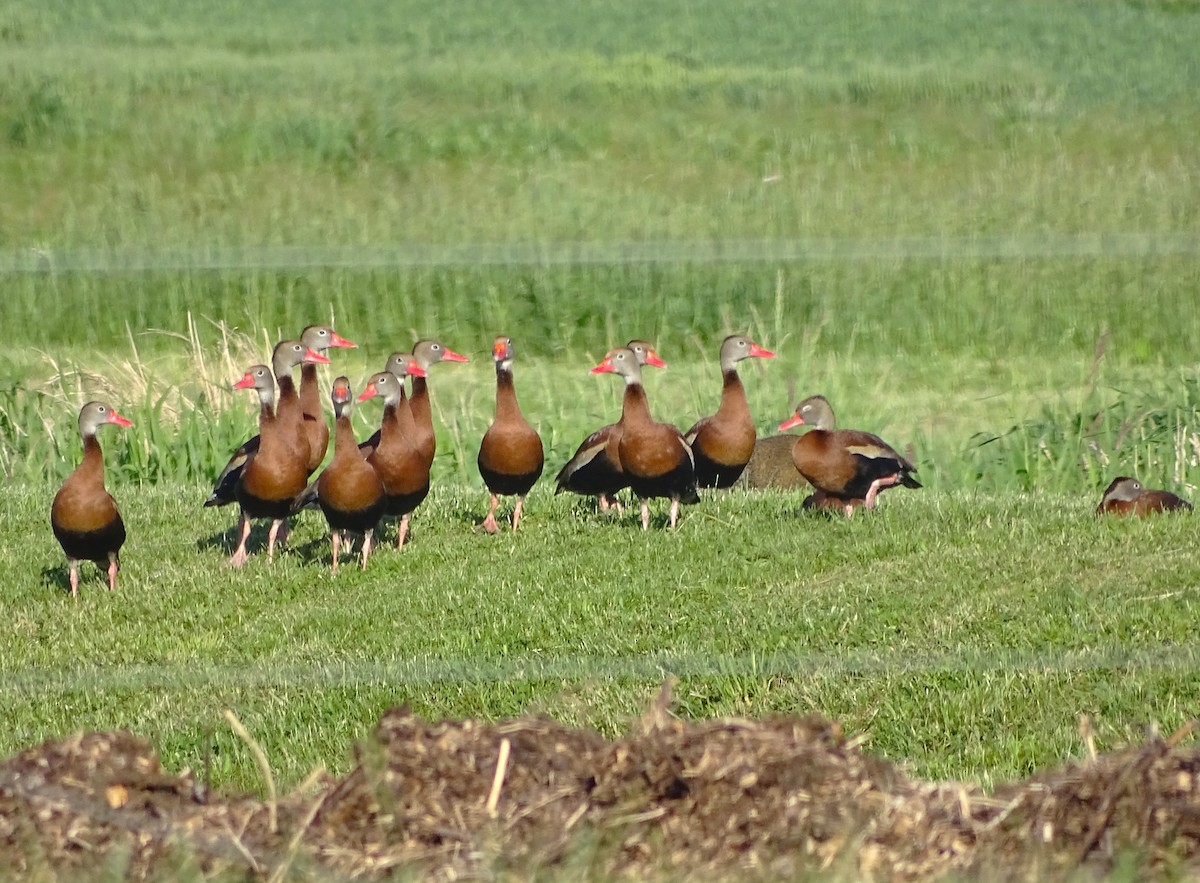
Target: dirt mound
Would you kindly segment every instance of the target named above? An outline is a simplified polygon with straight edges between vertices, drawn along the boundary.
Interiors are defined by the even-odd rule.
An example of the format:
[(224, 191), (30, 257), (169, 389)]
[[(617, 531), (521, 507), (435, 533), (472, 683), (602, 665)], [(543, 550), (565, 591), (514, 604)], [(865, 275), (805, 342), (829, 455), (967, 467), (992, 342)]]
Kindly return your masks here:
[(272, 803), (246, 797), (206, 799), (192, 777), (166, 774), (146, 742), (125, 733), (90, 733), (28, 749), (0, 764), (0, 864), (16, 874), (63, 877), (113, 866), (132, 879), (169, 879), (183, 872), (282, 879), (309, 870), (318, 878), (380, 879), (396, 874), (450, 880), (479, 875), (657, 878), (793, 878), (822, 868), (857, 878), (908, 880), (940, 876), (1027, 877), (1086, 867), (1106, 871), (1124, 853), (1136, 850), (1142, 871), (1200, 871), (1200, 752), (1176, 746), (1184, 732), (999, 788), (990, 796), (971, 786), (910, 780), (894, 765), (867, 755), (833, 723), (818, 717), (683, 722), (665, 712), (665, 696), (631, 736), (613, 741), (539, 717), (487, 724), (472, 720), (428, 724), (401, 709), (386, 713), (349, 774)]

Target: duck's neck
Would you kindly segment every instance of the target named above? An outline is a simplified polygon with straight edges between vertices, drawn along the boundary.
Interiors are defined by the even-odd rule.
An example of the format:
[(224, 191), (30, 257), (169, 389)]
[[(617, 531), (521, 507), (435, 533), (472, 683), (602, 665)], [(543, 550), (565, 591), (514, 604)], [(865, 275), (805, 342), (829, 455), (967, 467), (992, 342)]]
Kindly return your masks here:
[(432, 414), (426, 380), (427, 378), (412, 376), (412, 394), (408, 401), (409, 408), (415, 423), (432, 425)]
[(361, 453), (358, 448), (349, 414), (341, 413), (336, 417), (334, 459), (350, 457), (361, 457)]
[(640, 382), (629, 380), (626, 384), (623, 400), (622, 411), (622, 421), (626, 423), (648, 423), (653, 422), (644, 388)]
[(320, 418), (322, 414), (322, 407), (316, 365), (311, 363), (304, 363), (301, 369), (301, 380), (299, 392), (302, 413), (305, 417)]
[(521, 412), (517, 401), (511, 368), (506, 368), (498, 365), (496, 372), (497, 383), (496, 392), (496, 421), (521, 419)]
[(723, 387), (721, 399), (717, 413), (718, 417), (728, 419), (740, 418), (749, 416), (749, 407), (744, 388), (735, 366), (723, 370)]
[(83, 457), (75, 473), (75, 481), (104, 489), (104, 466), (102, 450), (94, 433), (83, 436)]

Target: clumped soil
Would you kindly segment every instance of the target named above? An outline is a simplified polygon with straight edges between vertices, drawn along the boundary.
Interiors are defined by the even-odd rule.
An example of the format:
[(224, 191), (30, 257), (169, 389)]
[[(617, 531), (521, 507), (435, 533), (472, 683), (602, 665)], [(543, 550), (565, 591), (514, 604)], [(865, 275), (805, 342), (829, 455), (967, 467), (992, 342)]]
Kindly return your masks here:
[(1191, 728), (984, 792), (974, 785), (915, 781), (893, 764), (864, 752), (831, 721), (815, 716), (685, 722), (668, 713), (666, 690), (629, 736), (612, 740), (538, 716), (488, 724), (477, 720), (426, 722), (399, 708), (383, 715), (374, 737), (356, 748), (356, 766), (345, 778), (325, 777), (273, 802), (247, 796), (209, 796), (192, 776), (165, 773), (147, 742), (126, 732), (84, 733), (26, 750), (0, 763), (0, 863), (12, 876), (87, 880), (102, 868), (131, 879), (530, 879), (795, 879), (803, 875), (879, 880), (1036, 878), (1103, 874), (1132, 855), (1140, 877), (1200, 874), (1200, 751), (1179, 745)]

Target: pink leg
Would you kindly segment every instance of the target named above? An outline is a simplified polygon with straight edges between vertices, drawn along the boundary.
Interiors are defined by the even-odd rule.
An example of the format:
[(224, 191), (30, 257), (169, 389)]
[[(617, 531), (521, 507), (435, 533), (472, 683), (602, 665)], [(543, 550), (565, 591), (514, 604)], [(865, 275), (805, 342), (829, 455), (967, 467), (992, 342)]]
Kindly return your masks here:
[(277, 541), (277, 537), (281, 526), (286, 524), (286, 520), (282, 519), (277, 519), (273, 521), (268, 534), (268, 560), (273, 562), (273, 556), (275, 545)]
[(649, 522), (649, 511), (648, 502), (644, 499), (640, 500), (642, 530), (648, 530)]
[(409, 527), (409, 515), (405, 514), (401, 519), (398, 530), (397, 545), (398, 550), (403, 547)]
[(239, 533), (240, 534), (238, 547), (228, 563), (229, 566), (240, 568), (245, 564), (248, 558), (248, 553), (246, 548), (251, 528), (249, 517), (243, 511), (240, 516)]
[(337, 573), (340, 554), (340, 545), (342, 532), (339, 530), (331, 530), (332, 560), (331, 571), (335, 576)]
[(114, 591), (116, 587), (117, 577), (119, 569), (119, 561), (115, 553), (110, 553), (109, 558), (109, 565), (107, 570), (108, 576), (109, 592)]
[(676, 499), (672, 499), (669, 512), (669, 525), (671, 529), (675, 529), (680, 506), (680, 502)]
[(601, 512), (607, 512), (612, 504), (609, 499), (608, 495), (605, 493), (601, 493), (598, 498), (598, 504)]
[(498, 506), (498, 496), (492, 493), (491, 498), (490, 509), (482, 525), (483, 529), (490, 534), (495, 534), (499, 528), (495, 517), (495, 513)]
[(69, 570), (69, 580), (72, 598), (78, 598), (78, 588), (79, 576), (78, 574), (79, 562), (75, 560), (69, 560), (68, 564)]
[(867, 509), (873, 509), (875, 506), (875, 498), (882, 489), (896, 484), (900, 477), (898, 473), (891, 476), (877, 479), (870, 485), (864, 503)]
[(368, 529), (365, 533), (362, 547), (361, 564), (361, 569), (365, 571), (367, 566), (367, 561), (373, 545), (373, 539), (374, 529)]
[(524, 496), (519, 496), (514, 510), (512, 522), (512, 529), (514, 533), (517, 531), (523, 506)]
[(290, 522), (285, 519), (282, 523), (279, 530), (276, 542), (282, 547), (286, 545), (287, 540), (290, 533)]

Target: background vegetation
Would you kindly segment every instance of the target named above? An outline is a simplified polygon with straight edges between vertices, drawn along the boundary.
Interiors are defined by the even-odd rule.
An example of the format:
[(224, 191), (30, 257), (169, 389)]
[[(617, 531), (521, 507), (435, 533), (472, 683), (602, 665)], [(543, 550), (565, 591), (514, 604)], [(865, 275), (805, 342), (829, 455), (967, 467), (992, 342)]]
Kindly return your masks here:
[[(1193, 2), (910, 2), (513, 4), (502, 9), (410, 2), (194, 4), (165, 0), (46, 5), (16, 1), (0, 5), (0, 295), (9, 344), (0, 371), (0, 461), (11, 502), (0, 574), (20, 639), (0, 654), (10, 693), (23, 697), (0, 741), (5, 750), (75, 726), (147, 726), (173, 763), (194, 762), (214, 708), (231, 701), (254, 722), (297, 779), (317, 757), (335, 765), (345, 744), (390, 701), (405, 697), (430, 714), (501, 714), (533, 707), (609, 728), (635, 710), (661, 672), (642, 667), (663, 652), (688, 671), (687, 714), (822, 709), (874, 734), (875, 745), (936, 775), (1008, 776), (1070, 753), (1077, 711), (1108, 714), (1114, 736), (1195, 703), (1180, 667), (1197, 649), (1188, 633), (1197, 565), (1188, 521), (1110, 528), (1085, 517), (1110, 477), (1124, 472), (1189, 495), (1200, 459), (1196, 343), (1200, 336), (1199, 5)], [(731, 499), (699, 508), (676, 538), (591, 521), (544, 491), (527, 542), (463, 540), (480, 486), (473, 459), (492, 407), (487, 342), (501, 329), (517, 340), (520, 401), (544, 434), (551, 474), (587, 432), (619, 410), (619, 385), (585, 373), (611, 344), (651, 336), (672, 367), (647, 379), (655, 415), (686, 425), (716, 404), (715, 350), (726, 332), (746, 329), (781, 358), (743, 371), (759, 426), (768, 431), (808, 392), (829, 394), (843, 423), (877, 431), (917, 459), (927, 492), (888, 495), (881, 517), (845, 525), (793, 520), (794, 501)], [(184, 510), (253, 426), (252, 402), (227, 387), (279, 337), (325, 319), (361, 346), (333, 357), (356, 384), (417, 336), (438, 336), (474, 363), (434, 369), (439, 488), (414, 553), (333, 585), (319, 568), (319, 520), (293, 558), (237, 576), (219, 569), (226, 514)], [(105, 437), (110, 481), (134, 523), (120, 598), (100, 597), (95, 585), (66, 613), (44, 508), (78, 456), (74, 422), (80, 401), (104, 394), (138, 425)], [(340, 686), (335, 671), (371, 662), (383, 673)], [(219, 776), (253, 782), (251, 761), (238, 757)], [(494, 585), (499, 560), (516, 568), (511, 583)], [(1103, 664), (1069, 655), (1094, 641)], [(361, 431), (378, 415), (367, 405), (355, 412)], [(760, 672), (759, 653), (788, 661)]]

